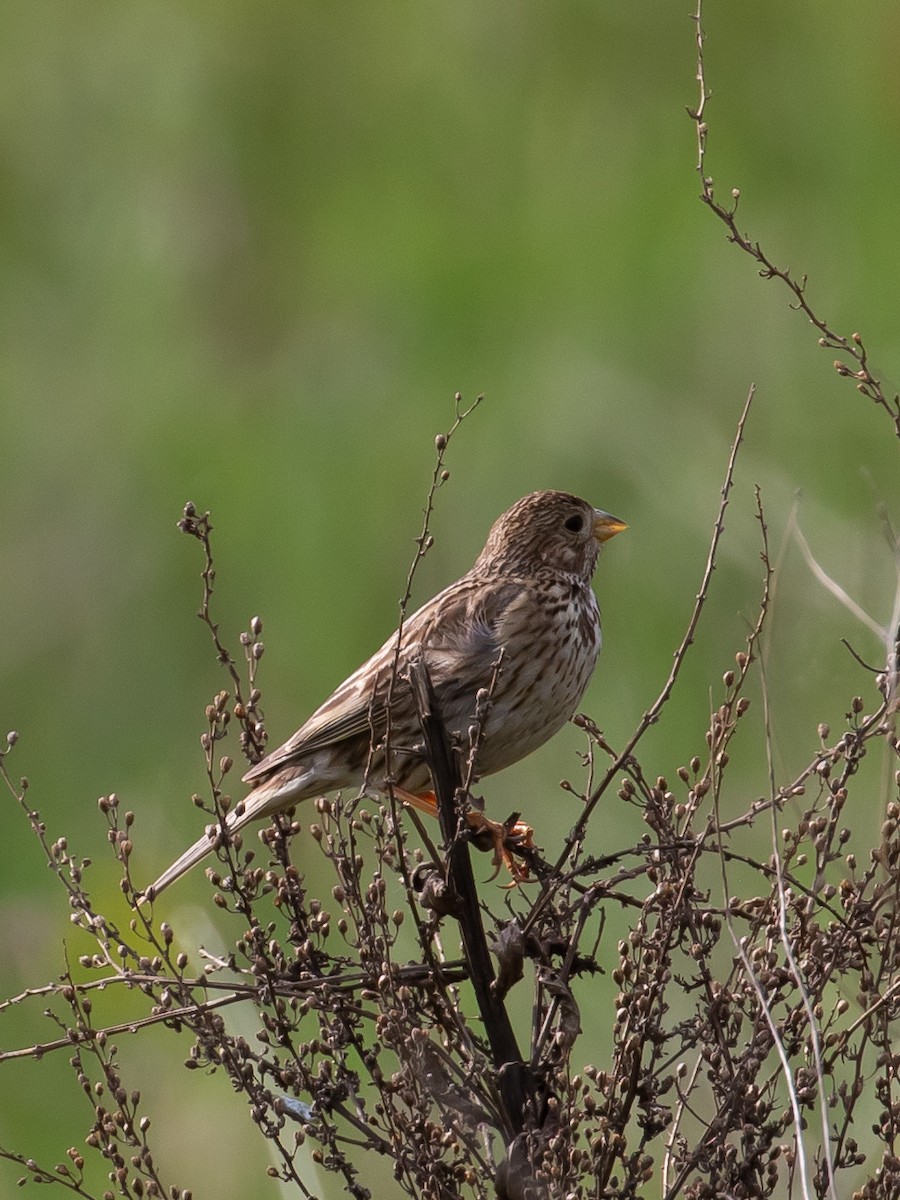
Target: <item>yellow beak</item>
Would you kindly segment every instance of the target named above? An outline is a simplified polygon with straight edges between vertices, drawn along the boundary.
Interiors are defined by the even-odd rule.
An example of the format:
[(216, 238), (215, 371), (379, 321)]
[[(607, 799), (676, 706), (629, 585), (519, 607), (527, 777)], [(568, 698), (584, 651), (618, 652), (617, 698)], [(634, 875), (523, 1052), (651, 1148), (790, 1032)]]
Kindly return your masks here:
[(594, 509), (593, 536), (599, 543), (603, 543), (628, 527), (624, 521), (604, 511)]

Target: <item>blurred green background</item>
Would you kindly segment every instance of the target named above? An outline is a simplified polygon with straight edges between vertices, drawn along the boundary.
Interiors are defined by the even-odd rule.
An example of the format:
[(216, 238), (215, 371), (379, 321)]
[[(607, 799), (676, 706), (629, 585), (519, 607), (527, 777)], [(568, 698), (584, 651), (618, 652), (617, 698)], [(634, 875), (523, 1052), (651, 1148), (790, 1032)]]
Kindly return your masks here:
[[(415, 583), (419, 602), (469, 567), (495, 515), (534, 487), (569, 488), (624, 517), (632, 528), (607, 549), (598, 577), (607, 645), (585, 708), (620, 745), (661, 686), (694, 601), (735, 424), (751, 381), (758, 385), (707, 621), (666, 719), (644, 744), (647, 774), (668, 773), (702, 747), (709, 699), (754, 616), (761, 575), (752, 485), (760, 483), (776, 548), (800, 493), (799, 521), (821, 563), (881, 622), (890, 614), (895, 574), (875, 510), (897, 505), (897, 448), (887, 418), (840, 379), (777, 283), (763, 283), (697, 198), (694, 27), (684, 3), (314, 3), (309, 0), (168, 4), (73, 0), (6, 5), (0, 55), (0, 278), (3, 470), (0, 474), (0, 725), (22, 734), (9, 765), (55, 835), (92, 859), (96, 899), (125, 920), (95, 798), (114, 789), (137, 814), (135, 874), (147, 880), (197, 833), (204, 705), (225, 682), (195, 613), (200, 594), (198, 549), (174, 529), (186, 499), (214, 513), (222, 635), (232, 646), (254, 612), (266, 623), (262, 680), (271, 737), (280, 741), (392, 628), (434, 459), (433, 437), (452, 423), (454, 391), (487, 397), (453, 442), (433, 524), (436, 542)], [(900, 12), (894, 0), (871, 0), (853, 13), (836, 1), (708, 5), (709, 169), (722, 195), (741, 187), (741, 223), (779, 263), (809, 274), (813, 305), (843, 333), (862, 330), (879, 373), (900, 379), (898, 320), (900, 152)], [(188, 1074), (161, 1034), (124, 1044), (128, 1085), (144, 1087), (165, 1176), (201, 1196), (278, 1193), (262, 1176), (268, 1152), (225, 1082)], [(839, 726), (850, 696), (866, 682), (838, 639), (877, 661), (878, 643), (819, 587), (788, 545), (773, 619), (771, 681), (780, 779), (808, 759), (820, 719)], [(65, 939), (73, 956), (90, 948), (68, 929), (66, 906), (15, 803), (0, 800), (0, 991), (7, 996), (56, 977)], [(83, 1138), (90, 1115), (60, 1057), (1, 1069), (0, 1142), (53, 1163)], [(523, 808), (551, 852), (578, 803), (555, 789), (562, 775), (580, 778), (573, 729), (486, 788), (491, 812)], [(0, 1013), (2, 1049), (52, 1036), (38, 1005)], [(184, 925), (215, 946), (200, 873), (171, 897)], [(766, 789), (758, 736), (750, 733), (733, 811)], [(602, 816), (604, 847), (630, 844), (641, 828), (611, 797)], [(858, 822), (877, 829), (880, 788)], [(10, 1194), (17, 1172), (0, 1165), (0, 1194)]]

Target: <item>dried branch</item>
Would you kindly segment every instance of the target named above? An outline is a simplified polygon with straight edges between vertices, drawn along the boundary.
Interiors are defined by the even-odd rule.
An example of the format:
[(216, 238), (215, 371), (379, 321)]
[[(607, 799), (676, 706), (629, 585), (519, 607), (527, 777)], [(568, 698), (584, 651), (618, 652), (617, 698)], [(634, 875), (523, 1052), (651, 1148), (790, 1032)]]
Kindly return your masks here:
[(586, 801), (584, 807), (566, 841), (566, 849), (555, 864), (555, 873), (559, 872), (582, 839), (591, 815), (616, 775), (628, 761), (647, 730), (657, 722), (664, 707), (670, 698), (687, 653), (693, 643), (702, 612), (707, 599), (716, 561), (718, 547), (724, 531), (724, 517), (730, 498), (737, 455), (743, 440), (745, 427), (755, 391), (751, 386), (742, 411), (730, 452), (705, 568), (685, 634), (675, 654), (667, 680), (656, 699), (646, 711), (623, 749), (616, 757)]
[(759, 243), (741, 232), (737, 224), (737, 212), (741, 194), (737, 187), (730, 192), (731, 206), (723, 205), (715, 196), (713, 178), (706, 173), (707, 143), (709, 132), (706, 110), (711, 93), (707, 87), (704, 54), (705, 35), (702, 24), (703, 0), (698, 0), (694, 16), (696, 44), (696, 76), (699, 87), (699, 100), (696, 108), (686, 110), (696, 125), (697, 139), (697, 170), (701, 179), (701, 200), (725, 226), (727, 240), (737, 246), (758, 264), (760, 278), (780, 280), (793, 297), (790, 307), (804, 313), (810, 322), (819, 332), (818, 344), (824, 348), (839, 350), (850, 358), (854, 365), (850, 366), (842, 359), (834, 360), (833, 367), (840, 376), (854, 380), (858, 391), (886, 412), (893, 425), (896, 436), (900, 439), (900, 394), (887, 395), (881, 382), (872, 373), (867, 352), (860, 333), (854, 331), (848, 338), (836, 332), (812, 307), (807, 297), (807, 274), (797, 279), (788, 269), (777, 266), (768, 256)]
[(454, 908), (454, 915), (459, 922), (470, 977), (493, 1056), (493, 1063), (503, 1101), (504, 1124), (509, 1144), (523, 1130), (528, 1119), (535, 1120), (537, 1105), (536, 1082), (522, 1057), (510, 1020), (499, 992), (480, 912), (465, 827), (465, 816), (461, 800), (464, 795), (459, 762), (451, 750), (449, 737), (439, 712), (435, 693), (424, 661), (420, 659), (410, 664), (410, 678), (438, 804), (442, 832), (447, 849), (447, 882), (458, 903)]

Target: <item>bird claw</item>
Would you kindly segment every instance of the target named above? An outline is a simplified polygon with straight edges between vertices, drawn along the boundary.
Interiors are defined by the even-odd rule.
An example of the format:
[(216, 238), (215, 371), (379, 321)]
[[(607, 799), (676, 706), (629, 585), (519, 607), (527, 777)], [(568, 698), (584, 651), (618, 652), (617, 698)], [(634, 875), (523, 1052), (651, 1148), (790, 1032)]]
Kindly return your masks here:
[(467, 814), (467, 820), (470, 827), (470, 836), (476, 847), (486, 851), (493, 848), (492, 863), (494, 870), (488, 881), (495, 879), (504, 865), (512, 877), (509, 887), (514, 887), (530, 878), (527, 862), (518, 861), (513, 855), (534, 849), (533, 828), (518, 819), (519, 814), (514, 813), (504, 822), (491, 821), (483, 812), (470, 809)]

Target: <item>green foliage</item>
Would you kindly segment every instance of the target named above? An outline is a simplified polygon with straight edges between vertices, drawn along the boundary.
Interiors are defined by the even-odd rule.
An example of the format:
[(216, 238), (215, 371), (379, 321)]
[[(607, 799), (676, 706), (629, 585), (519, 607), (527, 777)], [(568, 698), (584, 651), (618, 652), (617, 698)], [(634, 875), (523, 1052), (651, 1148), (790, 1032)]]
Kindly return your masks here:
[[(487, 398), (455, 445), (433, 525), (436, 543), (418, 578), (418, 601), (467, 567), (493, 517), (516, 496), (542, 485), (571, 489), (624, 516), (632, 529), (598, 579), (607, 646), (586, 706), (614, 746), (622, 743), (663, 683), (699, 583), (728, 445), (751, 380), (758, 385), (708, 615), (666, 731), (652, 744), (662, 772), (702, 749), (710, 694), (754, 614), (760, 574), (752, 485), (759, 482), (776, 549), (800, 491), (799, 520), (819, 560), (881, 622), (889, 616), (894, 578), (875, 509), (896, 499), (896, 449), (881, 414), (837, 375), (776, 282), (763, 283), (697, 199), (693, 25), (682, 5), (325, 3), (121, 4), (18, 5), (5, 16), (0, 62), (4, 218), (0, 225), (0, 385), (2, 389), (0, 728), (21, 731), (14, 769), (26, 771), (50, 833), (76, 831), (79, 852), (97, 859), (93, 890), (113, 904), (119, 873), (106, 857), (95, 797), (115, 790), (138, 816), (146, 877), (196, 832), (204, 704), (221, 684), (197, 620), (197, 563), (173, 527), (186, 499), (215, 513), (222, 609), (233, 637), (255, 611), (264, 614), (272, 665), (265, 681), (270, 732), (281, 738), (392, 628), (429, 479), (432, 437), (452, 421), (452, 392)], [(861, 328), (881, 371), (895, 378), (898, 152), (895, 3), (874, 0), (856, 25), (834, 0), (787, 9), (770, 1), (708, 11), (709, 170), (723, 195), (740, 186), (742, 222), (778, 262), (810, 275), (810, 299), (845, 334)], [(820, 719), (838, 727), (860, 671), (839, 640), (875, 660), (878, 643), (813, 580), (793, 545), (786, 546), (772, 618), (772, 700), (784, 773), (805, 763)], [(8, 995), (56, 975), (65, 909), (18, 811), (4, 803), (0, 894), (0, 994)], [(554, 793), (559, 777), (576, 773), (581, 738), (567, 730), (533, 762), (492, 782), (487, 803), (500, 816), (543, 793), (550, 816), (527, 812), (551, 858), (567, 796)], [(52, 1156), (85, 1133), (51, 1064), (39, 1067), (47, 1082), (0, 1115), (0, 1138)], [(220, 1109), (198, 1094), (197, 1126), (215, 1129), (217, 1151), (207, 1186), (250, 1194), (260, 1183), (243, 1116), (222, 1092)], [(12, 1011), (0, 1015), (0, 1045), (21, 1045), (40, 1036)], [(611, 808), (605, 828), (633, 842), (639, 823)], [(767, 790), (748, 766), (747, 792)]]

